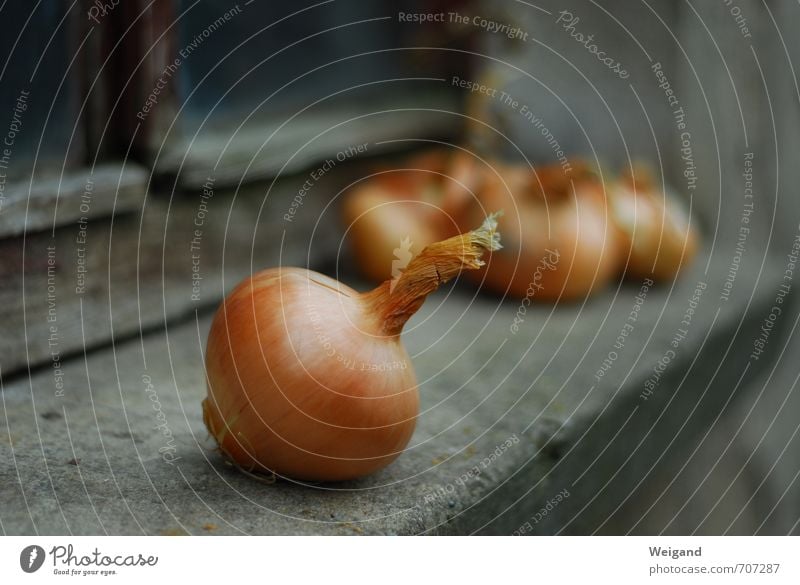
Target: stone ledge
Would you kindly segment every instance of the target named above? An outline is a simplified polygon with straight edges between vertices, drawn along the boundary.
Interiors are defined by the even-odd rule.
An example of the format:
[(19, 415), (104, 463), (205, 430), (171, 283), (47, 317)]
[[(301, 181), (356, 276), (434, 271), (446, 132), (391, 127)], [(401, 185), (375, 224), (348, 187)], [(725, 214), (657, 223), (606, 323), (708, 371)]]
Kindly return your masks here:
[[(752, 345), (751, 329), (757, 328), (771, 305), (781, 270), (769, 267), (758, 278), (740, 272), (731, 300), (721, 306), (718, 297), (726, 269), (703, 274), (704, 257), (673, 287), (651, 288), (615, 361), (598, 383), (595, 376), (627, 321), (640, 289), (635, 283), (598, 296), (584, 305), (544, 306), (529, 310), (516, 335), (510, 331), (518, 303), (475, 293), (459, 284), (430, 298), (403, 335), (421, 383), (422, 413), (409, 450), (384, 471), (360, 481), (334, 485), (304, 486), (282, 481), (266, 486), (225, 465), (202, 426), (199, 403), (205, 392), (201, 355), (211, 315), (198, 313), (197, 319), (64, 364), (65, 396), (56, 396), (51, 369), (4, 385), (0, 453), (0, 521), (7, 534), (89, 534), (107, 532), (115, 534), (329, 534), (510, 533), (521, 528), (529, 533), (582, 532), (599, 529), (655, 462), (686, 447), (746, 384), (736, 385)], [(651, 396), (642, 399), (644, 384), (669, 347), (698, 281), (708, 282), (691, 326)], [(155, 430), (157, 419), (142, 376), (149, 375), (176, 442), (177, 461), (169, 465), (158, 455), (165, 438)], [(571, 493), (536, 523), (531, 520), (565, 489)], [(747, 364), (750, 376), (768, 360)], [(737, 343), (727, 346), (738, 326)], [(498, 446), (512, 442), (493, 458)]]
[(407, 96), (354, 105), (351, 101), (320, 111), (312, 110), (278, 125), (272, 118), (268, 122), (255, 116), (247, 120), (231, 136), (231, 124), (225, 124), (219, 129), (205, 129), (168, 145), (154, 162), (156, 175), (178, 176), (178, 183), (185, 189), (201, 189), (212, 167), (218, 184), (234, 187), (242, 182), (268, 179), (313, 168), (328, 160), (335, 160), (340, 153), (347, 155), (348, 148), (369, 143), (367, 156), (388, 153), (408, 145), (397, 136), (437, 138), (457, 134), (461, 119), (452, 113), (458, 110), (458, 96), (447, 91), (423, 91)]
[[(306, 200), (300, 214), (305, 221), (287, 223), (282, 219), (304, 178), (295, 175), (273, 185), (252, 184), (235, 192), (221, 190), (205, 200), (200, 192), (171, 198), (161, 195), (144, 198), (144, 182), (132, 208), (123, 206), (84, 223), (73, 221), (53, 231), (29, 233), (22, 237), (0, 239), (0, 272), (5, 278), (0, 293), (0, 319), (13, 334), (0, 338), (0, 372), (5, 375), (50, 361), (52, 357), (66, 357), (146, 329), (217, 304), (226, 288), (252, 272), (252, 267), (283, 263), (302, 265), (328, 257), (336, 248), (336, 221), (324, 222), (317, 230), (310, 218), (318, 218), (328, 201), (323, 186)], [(56, 325), (56, 345), (51, 345), (51, 326)], [(113, 203), (113, 197), (97, 198), (97, 202)], [(92, 326), (82, 327), (81, 318)], [(127, 189), (120, 187), (121, 198)]]
[(81, 217), (90, 220), (140, 209), (145, 200), (148, 171), (133, 163), (103, 163), (94, 168), (67, 171), (63, 178), (37, 179), (31, 184), (23, 180), (7, 187), (0, 214), (0, 239), (43, 230), (53, 230), (61, 226), (77, 222)]

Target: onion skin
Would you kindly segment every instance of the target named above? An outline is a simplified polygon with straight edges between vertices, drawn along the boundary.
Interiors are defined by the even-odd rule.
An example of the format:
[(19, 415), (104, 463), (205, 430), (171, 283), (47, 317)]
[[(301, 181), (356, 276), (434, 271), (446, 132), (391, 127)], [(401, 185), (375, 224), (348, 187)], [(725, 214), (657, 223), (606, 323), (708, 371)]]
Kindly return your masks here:
[[(411, 238), (413, 254), (422, 246), (452, 234), (453, 222), (461, 231), (477, 223), (489, 209), (504, 209), (508, 212), (500, 221), (500, 229), (506, 236), (507, 244), (500, 252), (491, 254), (485, 269), (467, 274), (468, 278), (494, 292), (523, 298), (531, 293), (531, 282), (537, 278), (536, 300), (580, 300), (602, 287), (619, 274), (621, 251), (618, 227), (610, 220), (602, 185), (586, 167), (577, 165), (573, 175), (565, 175), (560, 166), (544, 167), (533, 172), (529, 167), (493, 162), (489, 165), (481, 163), (469, 152), (457, 150), (450, 155), (439, 149), (411, 158), (405, 166), (418, 171), (402, 170), (375, 176), (347, 194), (343, 207), (343, 213), (355, 257), (363, 274), (375, 282), (391, 277), (392, 260), (400, 242), (406, 237)], [(542, 261), (553, 258), (555, 252), (560, 260), (550, 269), (542, 270)]]
[(619, 233), (607, 210), (602, 185), (587, 169), (576, 168), (571, 175), (565, 175), (559, 167), (546, 167), (534, 173), (526, 167), (495, 164), (486, 171), (486, 180), (480, 190), (480, 203), (472, 201), (460, 215), (464, 223), (473, 222), (481, 207), (515, 209), (501, 219), (500, 228), (506, 236), (506, 244), (503, 250), (491, 254), (484, 270), (468, 274), (468, 278), (482, 282), (483, 286), (497, 293), (521, 298), (532, 296), (534, 300), (582, 300), (596, 290), (605, 287), (619, 272), (620, 244)]
[(608, 189), (588, 165), (577, 160), (567, 174), (559, 164), (533, 168), (494, 161), (485, 164), (467, 151), (457, 150), (449, 154), (442, 149), (417, 155), (406, 162), (407, 169), (374, 177), (347, 194), (343, 216), (350, 227), (352, 248), (364, 275), (377, 282), (389, 277), (396, 248), (406, 236), (412, 241), (411, 253), (417, 253), (422, 246), (452, 234), (453, 224), (462, 230), (480, 220), (488, 209), (504, 209), (508, 212), (499, 225), (506, 237), (506, 248), (490, 256), (484, 270), (467, 273), (467, 277), (488, 290), (518, 298), (533, 297), (541, 301), (580, 301), (620, 277), (671, 280), (697, 253), (700, 238), (676, 198), (655, 188), (649, 172), (638, 165), (635, 175), (614, 180)]
[(441, 175), (447, 170), (448, 158), (445, 151), (436, 149), (413, 156), (406, 161), (401, 169), (386, 169), (354, 187), (345, 196), (342, 206), (342, 218), (347, 230), (347, 238), (358, 266), (362, 274), (374, 282), (382, 282), (393, 277), (392, 264), (396, 256), (395, 251), (407, 237), (411, 244), (410, 251), (415, 255), (428, 245), (458, 234), (457, 223), (443, 211), (441, 184), (445, 178)]
[(482, 249), (499, 247), (493, 218), (478, 230), (431, 245), (420, 253), (394, 283), (388, 281), (364, 295), (324, 275), (297, 268), (273, 268), (257, 273), (236, 287), (222, 304), (212, 323), (206, 351), (208, 396), (203, 402), (203, 420), (222, 452), (240, 468), (257, 473), (270, 473), (303, 481), (339, 481), (360, 478), (386, 466), (403, 452), (413, 433), (419, 408), (417, 382), (410, 359), (400, 340), (401, 329), (429, 293), (465, 268), (479, 268)]
[(395, 251), (407, 237), (410, 242), (410, 252), (415, 254), (442, 237), (438, 218), (440, 214), (436, 207), (413, 199), (422, 187), (419, 181), (403, 181), (393, 178), (389, 180), (374, 180), (349, 193), (343, 205), (343, 218), (348, 231), (347, 237), (355, 259), (361, 273), (374, 282), (380, 282), (392, 278), (392, 264), (396, 256)]
[[(233, 291), (215, 317), (209, 337), (206, 364), (209, 382), (209, 400), (204, 402), (204, 419), (223, 451), (240, 466), (251, 471), (271, 472), (301, 480), (343, 480), (369, 474), (387, 465), (401, 453), (413, 434), (418, 408), (418, 396), (415, 375), (399, 337), (381, 339), (364, 359), (356, 359), (353, 341), (368, 331), (378, 335), (376, 324), (360, 320), (365, 311), (361, 297), (350, 288), (330, 284), (325, 276), (297, 269), (271, 269), (256, 274)], [(361, 370), (366, 359), (367, 367), (373, 363), (397, 363), (399, 367), (388, 377), (379, 372)], [(315, 323), (322, 323), (330, 341), (322, 341), (315, 330)], [(306, 351), (309, 344), (320, 345), (312, 351)], [(314, 358), (303, 358), (304, 353), (312, 354)]]

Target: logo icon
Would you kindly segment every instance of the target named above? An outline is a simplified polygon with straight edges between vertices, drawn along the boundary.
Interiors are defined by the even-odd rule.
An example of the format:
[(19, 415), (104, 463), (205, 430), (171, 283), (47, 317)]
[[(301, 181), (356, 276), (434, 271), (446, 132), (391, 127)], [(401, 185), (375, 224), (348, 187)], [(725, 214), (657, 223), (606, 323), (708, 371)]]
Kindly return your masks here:
[(42, 566), (45, 560), (45, 552), (43, 548), (37, 545), (30, 545), (23, 549), (20, 555), (20, 565), (22, 570), (27, 573), (34, 573)]
[(394, 258), (392, 262), (392, 268), (391, 273), (392, 279), (390, 285), (390, 293), (392, 293), (403, 271), (408, 265), (414, 254), (410, 250), (412, 243), (409, 236), (408, 236), (400, 242), (400, 247), (393, 249)]

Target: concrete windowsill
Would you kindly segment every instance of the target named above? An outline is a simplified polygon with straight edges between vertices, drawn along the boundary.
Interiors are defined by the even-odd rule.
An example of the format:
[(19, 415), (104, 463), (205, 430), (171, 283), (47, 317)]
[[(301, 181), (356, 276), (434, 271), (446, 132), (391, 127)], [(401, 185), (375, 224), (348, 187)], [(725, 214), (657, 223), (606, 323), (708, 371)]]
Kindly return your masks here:
[[(723, 266), (704, 274), (705, 256), (675, 283), (650, 289), (635, 322), (628, 320), (640, 287), (634, 282), (595, 297), (583, 305), (537, 306), (528, 311), (516, 334), (509, 330), (519, 305), (457, 285), (431, 297), (403, 334), (421, 384), (422, 413), (409, 450), (387, 469), (361, 481), (333, 485), (305, 486), (282, 481), (267, 486), (227, 466), (204, 429), (199, 408), (205, 389), (202, 354), (211, 316), (207, 314), (63, 363), (64, 396), (57, 396), (52, 367), (6, 382), (2, 394), (5, 417), (0, 420), (0, 521), (6, 534), (35, 533), (118, 534), (322, 534), (511, 533), (520, 528), (527, 533), (581, 532), (600, 528), (659, 461), (689, 444), (744, 387), (740, 378), (762, 369), (764, 360), (748, 360), (753, 336), (773, 301), (780, 273), (768, 266), (758, 279), (739, 273), (730, 301), (719, 301), (721, 287), (727, 273)], [(700, 280), (708, 283), (692, 322), (650, 396), (643, 398), (644, 385), (668, 350)], [(168, 465), (158, 453), (165, 442), (143, 379), (150, 375), (162, 410), (175, 437), (177, 461)], [(612, 349), (617, 357), (600, 381), (594, 377)], [(619, 349), (613, 346), (626, 322), (634, 326)], [(536, 515), (565, 490), (570, 492), (544, 515)], [(512, 445), (494, 457), (495, 448), (511, 438)], [(729, 343), (738, 327), (737, 344)]]

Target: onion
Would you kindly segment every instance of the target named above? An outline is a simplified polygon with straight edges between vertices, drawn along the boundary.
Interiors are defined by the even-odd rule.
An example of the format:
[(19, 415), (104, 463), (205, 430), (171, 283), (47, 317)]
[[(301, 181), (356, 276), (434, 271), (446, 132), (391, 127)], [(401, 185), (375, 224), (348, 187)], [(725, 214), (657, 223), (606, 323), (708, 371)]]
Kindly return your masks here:
[(407, 253), (416, 254), (427, 245), (458, 233), (455, 221), (444, 213), (441, 207), (442, 192), (440, 186), (446, 163), (446, 153), (438, 148), (410, 158), (402, 169), (385, 169), (362, 182), (346, 194), (342, 207), (342, 216), (347, 229), (347, 239), (361, 272), (372, 281), (379, 282), (392, 278), (392, 267), (399, 254)]
[(659, 280), (667, 280), (675, 277), (681, 268), (691, 261), (698, 249), (698, 235), (677, 197), (670, 192), (659, 192), (656, 188), (650, 173), (642, 167), (637, 167), (635, 176), (622, 177), (610, 190), (611, 213), (620, 230), (624, 250), (630, 252), (625, 269), (626, 276), (640, 278), (647, 277)]
[(485, 269), (469, 275), (476, 280), (481, 280), (487, 288), (521, 298), (528, 296), (538, 300), (572, 300), (584, 298), (595, 290), (604, 286), (618, 273), (620, 253), (618, 230), (611, 220), (606, 208), (605, 196), (602, 184), (587, 167), (576, 165), (570, 174), (565, 174), (560, 166), (541, 167), (534, 172), (525, 166), (494, 163), (484, 174), (484, 183), (478, 190), (477, 200), (465, 198), (465, 210), (456, 213), (464, 224), (474, 220), (483, 208), (499, 206), (517, 211), (503, 218), (500, 228), (505, 235), (506, 245), (502, 251), (493, 254)]
[(367, 180), (348, 193), (343, 209), (353, 250), (364, 275), (378, 282), (390, 277), (393, 260), (403, 253), (413, 254), (429, 243), (450, 236), (455, 230), (476, 224), (488, 208), (511, 210), (500, 222), (507, 246), (492, 256), (485, 269), (467, 275), (488, 289), (518, 298), (533, 297), (537, 300), (580, 300), (622, 274), (630, 278), (670, 279), (696, 254), (699, 238), (677, 198), (657, 190), (648, 174), (639, 168), (636, 178), (617, 179), (607, 192), (597, 175), (584, 163), (576, 161), (568, 173), (559, 165), (541, 166), (534, 171), (524, 165), (497, 162), (483, 163), (466, 151), (433, 150), (407, 160), (407, 168), (379, 174)]
[(224, 454), (243, 470), (311, 481), (335, 481), (352, 479), (380, 470), (401, 454), (412, 436), (418, 411), (418, 392), (414, 370), (399, 337), (405, 323), (421, 307), (425, 297), (465, 268), (479, 269), (483, 251), (500, 249), (496, 217), (492, 215), (476, 230), (428, 246), (412, 260), (398, 278), (362, 294), (324, 275), (298, 268), (273, 268), (257, 273), (238, 285), (218, 309), (210, 330), (206, 353), (208, 396), (203, 402), (204, 423)]

